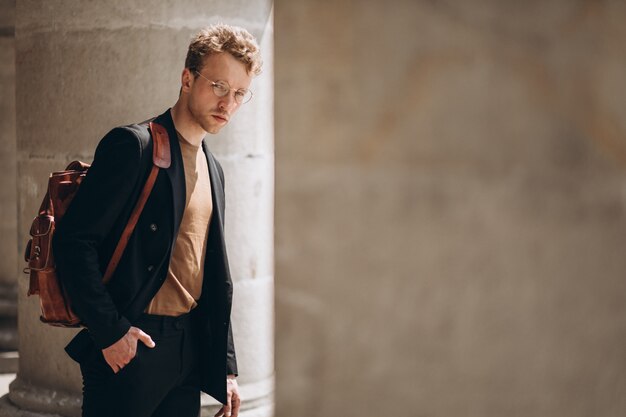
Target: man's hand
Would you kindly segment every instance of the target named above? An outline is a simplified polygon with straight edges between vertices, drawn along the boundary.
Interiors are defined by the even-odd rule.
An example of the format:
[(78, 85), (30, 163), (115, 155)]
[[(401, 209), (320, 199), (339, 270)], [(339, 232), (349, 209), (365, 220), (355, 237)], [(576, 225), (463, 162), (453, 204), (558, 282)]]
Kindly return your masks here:
[(136, 327), (131, 327), (127, 333), (120, 339), (112, 345), (102, 350), (105, 360), (115, 373), (117, 373), (135, 357), (137, 348), (137, 341), (140, 340), (148, 347), (153, 348), (155, 344), (151, 337), (140, 329)]
[(241, 400), (238, 389), (238, 384), (234, 375), (228, 375), (227, 380), (227, 404), (222, 407), (214, 417), (219, 417), (223, 416), (228, 417), (238, 417), (239, 407), (240, 409)]

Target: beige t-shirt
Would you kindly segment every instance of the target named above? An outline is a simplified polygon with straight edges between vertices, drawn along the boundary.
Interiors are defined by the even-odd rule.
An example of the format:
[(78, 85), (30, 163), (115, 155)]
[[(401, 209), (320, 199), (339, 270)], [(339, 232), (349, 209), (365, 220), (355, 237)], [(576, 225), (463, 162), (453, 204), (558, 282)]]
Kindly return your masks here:
[(168, 271), (167, 276), (162, 286), (146, 309), (146, 313), (173, 316), (177, 316), (188, 312), (196, 306), (202, 290), (203, 272), (212, 208), (211, 188), (206, 156), (201, 146), (195, 146), (188, 142), (177, 132), (182, 154), (185, 175), (186, 191), (186, 204)]

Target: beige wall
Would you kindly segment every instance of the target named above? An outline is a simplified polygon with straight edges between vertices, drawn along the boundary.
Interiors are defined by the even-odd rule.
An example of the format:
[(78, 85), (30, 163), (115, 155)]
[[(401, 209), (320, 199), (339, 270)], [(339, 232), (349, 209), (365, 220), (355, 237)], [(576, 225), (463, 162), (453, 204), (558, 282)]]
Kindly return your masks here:
[(343, 1), (283, 0), (276, 2), (276, 144), (277, 416), (473, 416), (477, 417), (530, 416), (626, 416), (626, 170), (626, 3), (619, 1)]
[[(17, 350), (17, 283), (17, 279), (24, 276), (16, 267), (18, 262), (17, 237), (17, 194), (16, 171), (16, 112), (15, 89), (15, 0), (0, 0), (0, 165), (2, 169), (0, 177), (0, 241), (0, 350)], [(5, 361), (0, 361), (0, 372), (15, 371), (16, 362), (7, 367)]]
[(4, 219), (0, 224), (0, 254), (0, 287), (15, 287), (17, 254), (16, 243), (17, 236), (16, 205), (16, 162), (15, 89), (15, 71), (14, 2), (0, 0), (0, 156), (4, 172), (0, 177), (0, 218)]

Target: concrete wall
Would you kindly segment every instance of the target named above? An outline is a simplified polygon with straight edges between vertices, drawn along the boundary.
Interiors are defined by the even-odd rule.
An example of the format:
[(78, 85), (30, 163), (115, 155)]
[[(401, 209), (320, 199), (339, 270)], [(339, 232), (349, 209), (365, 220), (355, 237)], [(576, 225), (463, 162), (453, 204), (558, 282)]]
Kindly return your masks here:
[[(16, 173), (15, 74), (15, 39), (14, 35), (15, 13), (15, 1), (1, 0), (0, 5), (0, 163), (4, 171), (0, 177), (0, 237), (0, 254), (0, 321), (0, 350), (17, 350), (16, 318), (17, 306), (16, 279), (18, 275), (16, 267), (18, 256), (16, 244), (17, 240), (17, 196)], [(6, 367), (4, 363), (0, 360), (0, 370), (7, 371), (12, 370), (13, 366)]]
[(610, 417), (626, 415), (626, 255), (626, 29), (626, 3), (618, 1), (384, 1), (332, 2), (279, 0), (276, 4), (276, 140), (277, 416), (328, 416), (529, 416)]
[(0, 144), (0, 158), (6, 173), (0, 177), (0, 215), (2, 219), (10, 219), (0, 224), (0, 233), (2, 237), (0, 251), (4, 254), (0, 259), (0, 285), (15, 285), (15, 268), (17, 257), (17, 252), (15, 244), (17, 238), (16, 215), (16, 182), (15, 171), (16, 167), (15, 160), (16, 148), (15, 125), (15, 53), (14, 20), (15, 1), (1, 1), (0, 6), (0, 114)]

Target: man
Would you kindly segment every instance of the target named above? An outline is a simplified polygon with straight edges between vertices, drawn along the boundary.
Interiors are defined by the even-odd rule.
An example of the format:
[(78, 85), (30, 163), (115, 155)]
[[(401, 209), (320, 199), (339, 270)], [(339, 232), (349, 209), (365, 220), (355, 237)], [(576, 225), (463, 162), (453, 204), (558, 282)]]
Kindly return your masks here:
[(83, 417), (106, 416), (125, 417), (158, 416), (195, 417), (199, 415), (201, 390), (208, 393), (224, 405), (216, 415), (237, 417), (241, 401), (236, 380), (238, 374), (230, 320), (232, 285), (224, 241), (224, 180), (222, 168), (208, 149), (203, 136), (219, 132), (251, 94), (249, 87), (253, 76), (259, 74), (261, 65), (257, 43), (246, 30), (226, 25), (214, 25), (200, 32), (190, 43), (182, 76), (179, 99), (171, 109), (151, 120), (165, 127), (169, 135), (171, 164), (168, 169), (160, 169), (154, 186), (115, 272), (107, 285), (102, 284), (102, 277), (152, 166), (152, 143), (147, 122), (115, 128), (100, 141), (91, 166), (67, 212), (57, 226), (53, 244), (57, 272), (73, 304), (74, 309), (86, 326), (66, 347), (68, 354), (80, 364), (83, 381)]

